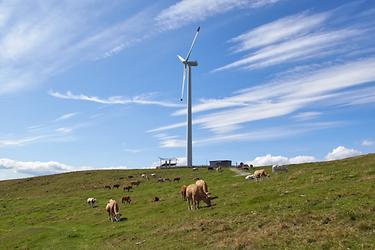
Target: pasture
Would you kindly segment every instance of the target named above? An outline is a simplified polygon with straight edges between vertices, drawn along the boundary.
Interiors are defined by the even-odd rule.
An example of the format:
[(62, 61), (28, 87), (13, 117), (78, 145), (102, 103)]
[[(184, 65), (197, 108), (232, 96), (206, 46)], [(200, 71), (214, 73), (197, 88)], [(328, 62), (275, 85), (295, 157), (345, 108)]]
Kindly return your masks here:
[[(94, 247), (98, 249), (375, 249), (375, 155), (367, 155), (339, 161), (304, 164), (289, 166), (289, 172), (272, 174), (270, 167), (265, 168), (271, 177), (258, 182), (248, 181), (227, 168), (221, 173), (204, 168), (194, 171), (185, 168), (162, 170), (109, 170), (76, 172), (0, 182), (0, 249), (90, 249)], [(179, 193), (181, 184), (192, 184), (197, 176), (208, 183), (209, 192), (219, 197), (212, 201), (213, 207), (207, 207), (201, 202), (202, 209), (189, 212), (187, 203), (182, 201)], [(119, 222), (110, 222), (104, 208), (110, 197), (118, 201), (123, 220)], [(172, 179), (180, 175), (180, 182), (157, 183), (157, 178), (152, 178), (148, 181), (140, 177), (141, 172), (148, 174), (155, 173), (160, 177)], [(133, 180), (140, 180), (141, 184), (130, 191), (124, 191), (123, 187), (130, 184), (127, 175), (134, 175)], [(96, 197), (97, 207), (92, 208), (86, 204), (87, 197)], [(131, 196), (131, 204), (121, 204), (121, 198), (125, 195)], [(103, 186), (121, 184), (120, 188), (108, 189)], [(153, 202), (155, 196), (159, 197), (161, 201)]]

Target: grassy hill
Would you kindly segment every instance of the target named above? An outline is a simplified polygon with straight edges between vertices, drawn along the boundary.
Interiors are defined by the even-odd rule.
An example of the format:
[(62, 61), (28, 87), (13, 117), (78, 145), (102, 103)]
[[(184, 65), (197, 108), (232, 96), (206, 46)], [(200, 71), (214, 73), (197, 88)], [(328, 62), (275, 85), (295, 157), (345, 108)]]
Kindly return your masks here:
[[(305, 164), (290, 166), (288, 173), (271, 174), (271, 177), (259, 182), (244, 180), (244, 176), (238, 176), (231, 170), (225, 169), (223, 173), (210, 172), (204, 169), (194, 172), (190, 169), (86, 171), (0, 182), (0, 249), (89, 249), (93, 247), (100, 249), (287, 249), (375, 249), (375, 155), (367, 155), (339, 161)], [(182, 184), (192, 184), (195, 177), (200, 177), (208, 183), (210, 192), (219, 197), (213, 201), (214, 206), (191, 212), (179, 196), (179, 189)], [(128, 184), (127, 175), (138, 175), (144, 172), (156, 172), (159, 176), (172, 178), (178, 176), (182, 177), (181, 183), (157, 183), (156, 180), (143, 181), (139, 187), (128, 193), (120, 189), (105, 190), (103, 185)], [(108, 199), (113, 198), (119, 201), (124, 194), (129, 194), (133, 201), (131, 205), (120, 204), (120, 212), (127, 219), (116, 223), (109, 222), (104, 208)], [(91, 209), (85, 202), (88, 197), (97, 197), (99, 206)], [(161, 197), (161, 202), (151, 202), (154, 196)]]

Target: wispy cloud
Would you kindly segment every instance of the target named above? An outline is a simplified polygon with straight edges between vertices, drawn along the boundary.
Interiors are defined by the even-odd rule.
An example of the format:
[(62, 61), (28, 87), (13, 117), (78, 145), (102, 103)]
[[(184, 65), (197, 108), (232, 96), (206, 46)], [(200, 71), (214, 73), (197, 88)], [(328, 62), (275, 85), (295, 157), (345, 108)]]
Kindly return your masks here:
[(328, 32), (324, 32), (316, 34), (307, 35), (292, 41), (288, 41), (275, 45), (270, 46), (262, 49), (244, 58), (224, 66), (216, 69), (215, 71), (218, 71), (235, 68), (242, 68), (251, 69), (262, 68), (277, 64), (295, 61), (305, 59), (310, 59), (318, 57), (322, 55), (332, 54), (343, 51), (343, 48), (336, 49), (338, 46), (343, 45), (348, 42), (348, 40), (356, 38), (364, 34), (365, 30), (353, 29), (343, 29), (338, 31)]
[(49, 135), (41, 135), (37, 136), (33, 136), (21, 138), (6, 138), (8, 139), (2, 138), (0, 140), (0, 147), (19, 146), (23, 146), (27, 144), (33, 143), (49, 137)]
[(318, 117), (323, 113), (319, 112), (302, 112), (300, 113), (299, 113), (293, 116), (294, 119), (298, 121), (303, 121), (310, 120), (314, 119)]
[(73, 113), (69, 113), (59, 116), (61, 117), (56, 118), (55, 122), (56, 121), (60, 121), (67, 120), (79, 114), (76, 112)]
[(129, 153), (136, 154), (142, 152), (142, 150), (140, 149), (133, 149), (127, 148), (125, 149), (124, 150), (124, 151)]
[(305, 34), (316, 28), (320, 26), (330, 17), (331, 13), (327, 12), (323, 13), (310, 15), (306, 12), (282, 18), (270, 23), (262, 25), (236, 37), (229, 41), (233, 43), (237, 43), (236, 47), (232, 47), (235, 52), (239, 52), (249, 50), (255, 48), (261, 47), (290, 39), (291, 38)]
[(0, 57), (0, 95), (36, 86), (50, 77), (75, 65), (84, 60), (94, 60), (101, 57), (109, 56), (145, 38), (144, 31), (148, 26), (144, 23), (153, 19), (146, 18), (147, 9), (125, 19), (110, 23), (99, 22), (104, 17), (110, 15), (117, 3), (106, 3), (98, 1), (71, 1), (67, 0), (59, 1), (55, 0), (47, 1), (27, 1), (14, 0), (10, 1), (1, 1), (0, 6), (0, 48), (1, 52)]
[[(299, 74), (288, 76), (283, 79), (276, 79), (269, 83), (246, 89), (240, 91), (235, 95), (221, 99), (213, 100), (212, 98), (209, 103), (202, 103), (193, 107), (194, 113), (219, 109), (224, 109), (223, 111), (215, 112), (199, 116), (192, 123), (218, 133), (230, 131), (244, 123), (289, 115), (304, 108), (319, 106), (332, 107), (336, 105), (356, 105), (370, 102), (375, 99), (375, 94), (367, 89), (361, 89), (346, 90), (346, 89), (360, 86), (375, 81), (375, 58), (372, 57), (344, 63), (331, 65), (325, 68), (313, 71), (309, 71), (305, 74)], [(184, 123), (176, 123), (151, 130), (150, 132), (154, 132), (168, 130), (184, 126)], [(185, 113), (184, 109), (174, 113), (179, 115)], [(232, 105), (237, 102), (239, 105)]]
[(20, 0), (6, 0), (0, 2), (0, 65), (0, 95), (34, 87), (44, 82), (51, 77), (72, 67), (83, 61), (100, 59), (112, 56), (144, 40), (157, 35), (164, 30), (179, 27), (187, 23), (204, 19), (237, 8), (254, 8), (274, 3), (279, 0), (243, 0), (239, 1), (217, 0), (200, 1), (192, 0), (180, 2), (158, 12), (156, 6), (152, 5), (116, 21), (102, 22), (107, 17), (112, 15), (113, 11), (125, 4), (130, 5), (130, 2), (123, 2), (79, 1), (61, 0), (41, 1), (33, 0), (25, 2)]
[(49, 95), (61, 99), (76, 100), (85, 101), (111, 105), (115, 104), (126, 105), (130, 104), (151, 105), (155, 105), (165, 107), (173, 108), (182, 107), (182, 105), (177, 103), (163, 101), (159, 101), (150, 99), (147, 95), (140, 96), (136, 96), (131, 98), (127, 98), (120, 96), (112, 96), (108, 98), (101, 98), (94, 96), (89, 96), (82, 94), (77, 95), (72, 93), (68, 90), (65, 94), (57, 92), (51, 91), (50, 90)]
[(48, 141), (51, 142), (61, 142), (71, 140), (70, 134), (71, 134), (74, 128), (67, 128), (61, 127), (56, 129), (46, 128), (40, 128), (37, 133), (34, 132), (28, 135), (20, 136), (14, 136), (6, 138), (0, 138), (0, 147), (15, 147), (26, 146), (32, 144), (44, 142)]
[(268, 5), (273, 4), (281, 0), (207, 0), (203, 1), (197, 0), (183, 0), (175, 4), (162, 11), (155, 19), (159, 28), (163, 30), (168, 29), (174, 29), (185, 25), (191, 23), (205, 20), (209, 17), (216, 15), (221, 14), (234, 9), (243, 8), (257, 8)]
[[(203, 146), (212, 144), (223, 143), (237, 142), (244, 141), (261, 141), (276, 140), (289, 137), (297, 136), (317, 130), (339, 127), (346, 123), (337, 121), (335, 122), (324, 122), (304, 123), (290, 126), (270, 127), (262, 129), (253, 130), (252, 132), (243, 132), (220, 134), (216, 134), (202, 138), (197, 138), (192, 142), (196, 146)], [(186, 146), (186, 140), (181, 138), (177, 136), (172, 136), (164, 135), (162, 136), (156, 136), (160, 143), (160, 147), (171, 148), (178, 148)]]
[[(366, 20), (367, 18), (355, 20), (354, 24), (348, 26), (344, 21), (339, 19), (342, 10), (338, 9), (316, 14), (308, 14), (308, 12), (303, 12), (299, 14), (285, 17), (269, 23), (262, 25), (240, 35), (230, 40), (233, 45), (231, 49), (235, 52), (246, 52), (251, 51), (249, 54), (233, 62), (215, 69), (214, 72), (219, 71), (238, 68), (243, 69), (258, 69), (280, 64), (285, 64), (304, 60), (308, 59), (321, 58), (334, 55), (344, 57), (352, 53), (360, 52), (365, 49), (364, 46), (368, 48), (372, 36), (373, 28)], [(359, 47), (358, 44), (365, 45)]]

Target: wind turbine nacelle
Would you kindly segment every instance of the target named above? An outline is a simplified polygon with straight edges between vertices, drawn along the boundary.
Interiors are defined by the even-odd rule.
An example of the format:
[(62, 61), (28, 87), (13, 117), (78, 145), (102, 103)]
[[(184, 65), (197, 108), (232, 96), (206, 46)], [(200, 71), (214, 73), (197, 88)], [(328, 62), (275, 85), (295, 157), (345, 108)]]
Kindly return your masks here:
[(190, 66), (198, 66), (198, 62), (196, 61), (189, 61), (186, 63)]

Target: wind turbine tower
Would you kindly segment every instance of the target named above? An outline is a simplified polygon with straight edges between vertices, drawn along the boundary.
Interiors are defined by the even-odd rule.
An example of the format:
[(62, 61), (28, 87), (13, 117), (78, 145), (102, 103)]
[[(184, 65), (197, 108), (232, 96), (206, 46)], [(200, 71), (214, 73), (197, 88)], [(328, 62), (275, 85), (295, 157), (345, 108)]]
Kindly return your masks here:
[(181, 101), (183, 101), (184, 91), (184, 87), (186, 78), (186, 74), (188, 75), (187, 90), (187, 148), (186, 146), (187, 154), (187, 167), (192, 167), (192, 104), (192, 90), (191, 71), (191, 67), (195, 66), (199, 66), (197, 61), (189, 61), (190, 56), (200, 29), (200, 27), (198, 27), (194, 38), (190, 48), (185, 59), (182, 56), (178, 55), (178, 59), (182, 62), (184, 66), (182, 86), (181, 99)]

